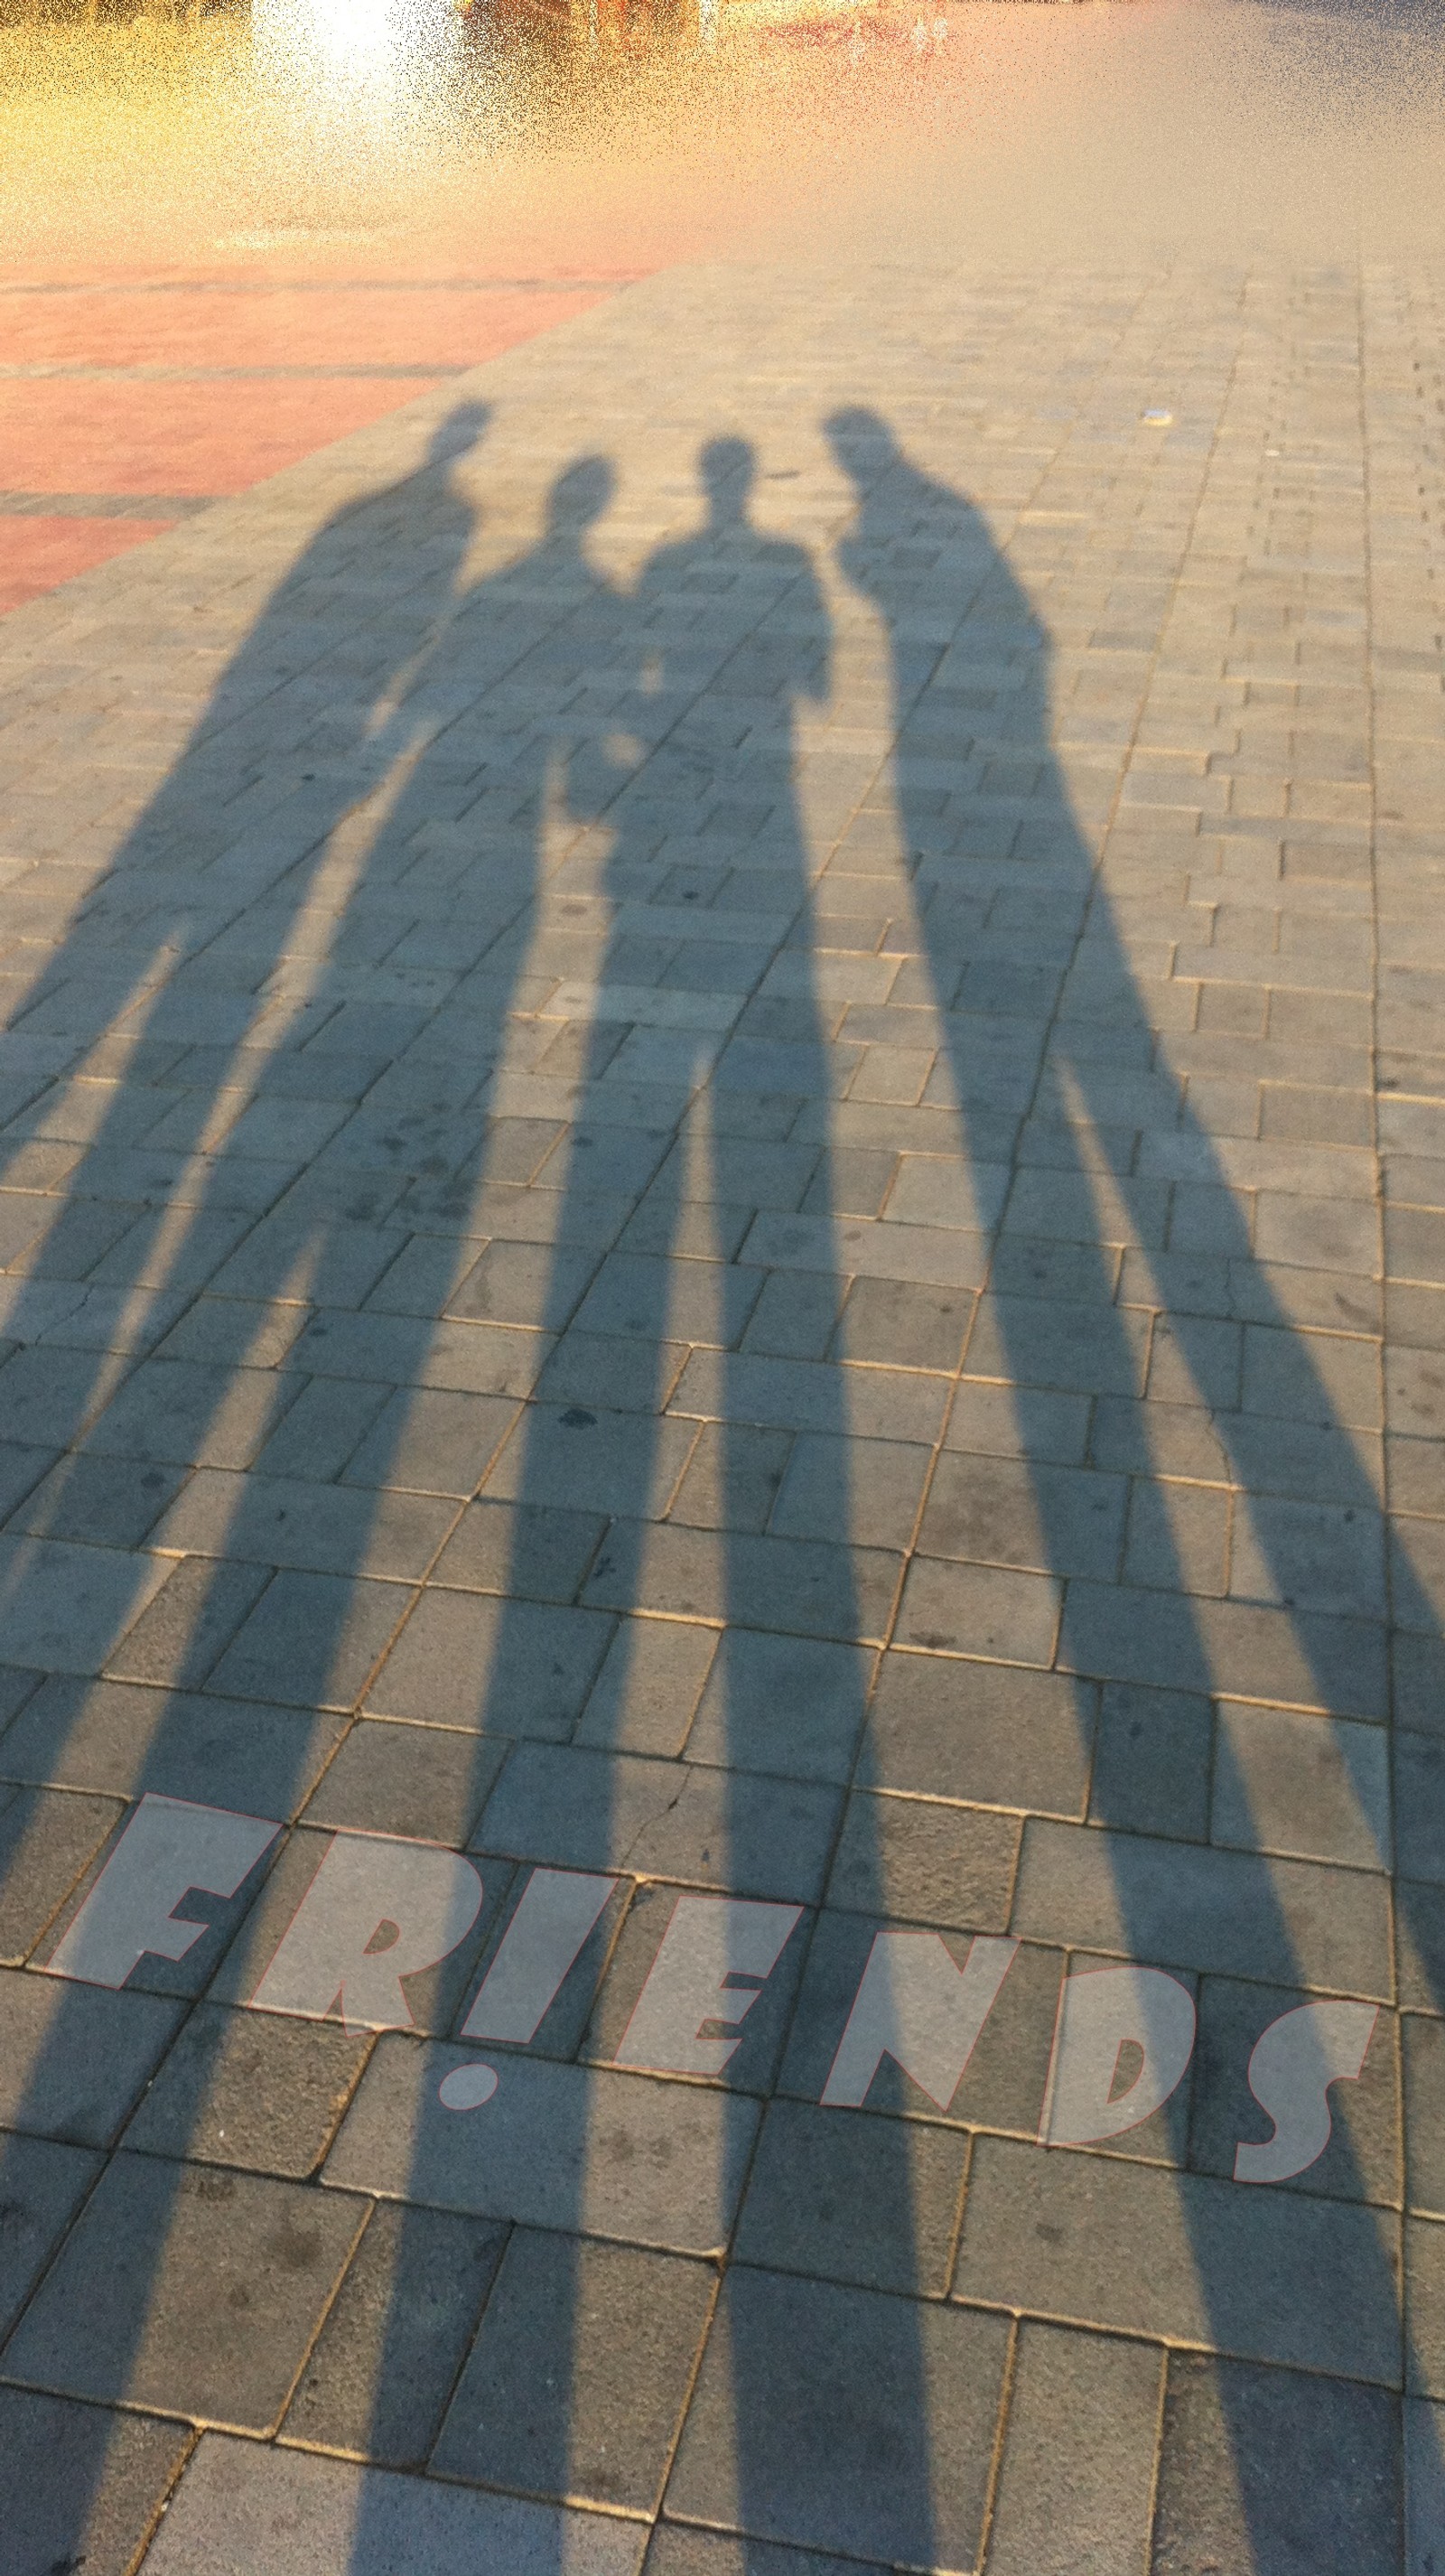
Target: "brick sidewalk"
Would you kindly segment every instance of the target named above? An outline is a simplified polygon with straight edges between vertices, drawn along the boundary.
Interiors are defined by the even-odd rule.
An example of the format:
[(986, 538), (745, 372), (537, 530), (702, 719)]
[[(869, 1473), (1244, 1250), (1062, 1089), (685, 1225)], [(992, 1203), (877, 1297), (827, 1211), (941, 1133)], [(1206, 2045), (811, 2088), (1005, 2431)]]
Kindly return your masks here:
[(1052, 2576), (1426, 2575), (1445, 2543), (1445, 1848), (1439, 930), (1445, 775), (1436, 296), (1430, 277), (1299, 273), (1263, 261), (1247, 275), (680, 269), (613, 298), (4, 621), (3, 1464), (0, 2522), (14, 2575), (295, 2576), (474, 2566), (518, 2576), (841, 2576), (842, 2565)]

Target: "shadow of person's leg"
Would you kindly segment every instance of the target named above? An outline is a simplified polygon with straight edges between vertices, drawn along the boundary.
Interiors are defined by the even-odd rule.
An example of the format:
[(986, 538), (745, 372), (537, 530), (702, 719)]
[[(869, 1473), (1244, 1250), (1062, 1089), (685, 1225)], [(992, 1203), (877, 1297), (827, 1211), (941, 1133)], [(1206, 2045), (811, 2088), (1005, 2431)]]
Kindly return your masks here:
[[(1099, 2306), (1098, 2323), (1142, 2323), (1151, 2312), (1127, 2240), (1177, 2237), (1191, 2280), (1176, 2317), (1223, 2356), (1201, 2379), (1171, 2365), (1172, 2460), (1222, 2424), (1250, 2546), (1269, 2557), (1281, 2442), (1329, 2452), (1353, 2422), (1360, 2456), (1388, 2465), (1396, 2438), (1377, 2384), (1398, 2384), (1401, 2304), (1389, 2248), (1397, 2150), (1375, 2151), (1376, 2102), (1393, 2093), (1393, 2028), (1380, 2022), (1356, 2119), (1338, 2103), (1330, 2166), (1272, 2203), (1231, 2183), (1235, 2138), (1268, 2131), (1242, 2080), (1250, 2048), (1269, 2022), (1318, 1991), (1391, 1996), (1383, 1781), (1384, 1665), (1378, 1499), (1311, 1352), (1250, 1249), (1219, 1149), (1187, 1113), (1055, 761), (1046, 636), (969, 504), (912, 468), (876, 416), (843, 415), (833, 432), (862, 500), (844, 566), (895, 638), (895, 811), (916, 872), (924, 999), (944, 1043), (931, 1097), (956, 1111), (975, 1210), (996, 1173), (1003, 1215), (904, 1603), (899, 1642), (1054, 1669), (1093, 1759), (1088, 1824), (1027, 1823), (1013, 1921), (1025, 1937), (1184, 1971), (1201, 2015), (1193, 2078), (1126, 2150), (1180, 2168), (1177, 2181), (1042, 2150), (982, 2144), (975, 2159), (957, 2283), (965, 2295), (1028, 2280), (1012, 2193), (1034, 2190), (1066, 2212), (1076, 2189), (1117, 2199), (1118, 2303)], [(1319, 1746), (1340, 1785), (1339, 1816), (1324, 1841), (1290, 1775)], [(1319, 1544), (1318, 1478), (1326, 1454), (1342, 1507), (1324, 1592), (1302, 1579), (1302, 1557)], [(1333, 2369), (1353, 2389), (1292, 2381), (1285, 2399), (1255, 2364)], [(1206, 1260), (1186, 1247), (1205, 1210), (1213, 1231)], [(1312, 2510), (1343, 2513), (1337, 2477)]]

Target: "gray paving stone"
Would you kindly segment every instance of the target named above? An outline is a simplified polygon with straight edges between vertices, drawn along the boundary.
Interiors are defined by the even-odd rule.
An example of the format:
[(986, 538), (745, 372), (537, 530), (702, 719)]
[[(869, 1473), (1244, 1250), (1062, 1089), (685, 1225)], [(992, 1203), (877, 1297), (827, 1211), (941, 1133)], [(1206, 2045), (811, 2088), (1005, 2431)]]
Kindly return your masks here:
[[(591, 2063), (610, 2066), (618, 2058), (637, 2004), (683, 1890), (660, 1881), (634, 1886), (624, 1881), (630, 1899), (611, 1955), (596, 1956), (594, 1935), (540, 2029), (535, 2044), (564, 2055), (576, 2053), (580, 2042), (572, 2033), (577, 2014), (567, 2009), (569, 1988), (580, 1987), (585, 2008), (580, 2054)], [(735, 2044), (713, 2080), (729, 2089), (766, 2097), (773, 2089), (807, 1954), (810, 1923), (806, 1914), (793, 1927), (771, 1972), (745, 2009), (742, 2021), (718, 2025)], [(599, 1927), (611, 1934), (620, 1908), (616, 1899)]]
[(359, 2230), (363, 2210), (353, 2198), (312, 2193), (293, 2183), (122, 2154), (111, 2162), (4, 2353), (8, 2378), (68, 2395), (129, 2402), (257, 2433), (272, 2428), (278, 2420)]
[(691, 1426), (642, 1414), (596, 1411), (584, 1404), (552, 1409), (539, 1404), (529, 1409), (518, 1432), (487, 1479), (487, 1496), (603, 1512), (656, 1517), (667, 1510), (693, 1443)]
[(1098, 1824), (1202, 1842), (1207, 1833), (1213, 1730), (1210, 1704), (1198, 1695), (1160, 1691), (1129, 1684), (1110, 1684), (1102, 1691), (1090, 1799), (1090, 1818)]
[(103, 1668), (109, 1653), (164, 1583), (170, 1568), (163, 1558), (59, 1541), (0, 1537), (0, 1581), (6, 1592), (6, 1653), (18, 1663), (61, 1672), (92, 1673)]
[(920, 1555), (913, 1558), (905, 1582), (897, 1629), (898, 1643), (939, 1652), (1042, 1668), (1052, 1665), (1059, 1631), (1060, 1587), (1052, 1578), (988, 1566), (948, 1564)]
[(778, 2101), (768, 2106), (740, 2216), (734, 2251), (739, 2262), (878, 2289), (936, 2297), (946, 2291), (968, 2146), (962, 2134), (923, 2124)]
[(1390, 1856), (1388, 1747), (1383, 1729), (1224, 1702), (1220, 1709), (1212, 1808), (1212, 1839), (1223, 1844), (1375, 1869), (1387, 1868)]
[(601, 1749), (671, 1757), (681, 1752), (720, 1641), (717, 1629), (689, 1621), (620, 1620), (576, 1731), (573, 1741)]
[(93, 2152), (43, 2139), (10, 2135), (0, 2141), (0, 2332), (8, 2331), (39, 2274), (101, 2168), (102, 2158)]
[(135, 1548), (146, 1538), (183, 1481), (184, 1469), (154, 1465), (138, 1468), (128, 1461), (73, 1454), (59, 1463), (34, 1489), (23, 1509), (12, 1517), (12, 1528), (104, 1547)]
[(340, 2029), (204, 2003), (195, 2007), (126, 2128), (123, 2145), (131, 2151), (302, 2179), (318, 2167), (366, 2060), (368, 2041), (348, 2038)]
[(60, 1677), (46, 1681), (0, 1741), (0, 1775), (74, 1790), (89, 1789), (128, 1799), (148, 1792), (283, 1819), (301, 1805), (337, 1741), (342, 1722), (336, 1717), (308, 1718), (293, 1710), (109, 1681), (89, 1682)]
[(589, 1748), (524, 1745), (512, 1751), (474, 1837), (475, 1848), (566, 1867), (617, 1868), (750, 1896), (807, 1902), (818, 1898), (835, 1830), (841, 1794), (827, 1786), (634, 1757), (606, 1757)]
[(180, 1553), (220, 1557), (322, 1573), (420, 1580), (445, 1541), (456, 1514), (453, 1503), (417, 1494), (369, 1493), (328, 1485), (202, 1469), (193, 1477), (156, 1534), (158, 1546)]
[(729, 1538), (685, 1527), (614, 1521), (589, 1576), (583, 1599), (610, 1608), (723, 1621), (735, 1604), (746, 1603), (749, 1625), (790, 1633), (876, 1642), (887, 1632), (902, 1559), (888, 1551), (741, 1533)]
[(1388, 1997), (1390, 1982), (1383, 1882), (1373, 1874), (1194, 1848), (1179, 1843), (1034, 1820), (1026, 1824), (1012, 1928), (1036, 1939), (1076, 1942), (1153, 1963), (1305, 1984), (1330, 1992)]
[(1400, 2441), (1397, 2409), (1384, 2392), (1317, 2377), (1176, 2353), (1170, 2357), (1153, 2560), (1156, 2576), (1201, 2576), (1221, 2566), (1250, 2564), (1264, 2576), (1300, 2576), (1332, 2563), (1381, 2576), (1401, 2565)]
[(202, 2564), (216, 2576), (287, 2576), (301, 2558), (322, 2576), (397, 2576), (414, 2562), (504, 2564), (513, 2576), (551, 2576), (564, 2563), (570, 2576), (637, 2576), (646, 2526), (610, 2515), (567, 2512), (520, 2498), (477, 2493), (313, 2454), (208, 2436), (202, 2442), (145, 2562), (147, 2576), (189, 2576)]
[(191, 1689), (199, 1688), (267, 1585), (267, 1569), (199, 1560), (192, 1562), (176, 1562), (161, 1590), (108, 1660), (107, 1670), (120, 1679)]
[(1094, 2576), (1143, 2576), (1148, 2565), (1154, 2470), (1163, 2357), (1155, 2348), (1028, 2323), (1022, 2330), (1009, 2405), (1008, 2422), (986, 2564), (989, 2576), (1073, 2576), (1085, 2568)]
[(283, 2421), (282, 2441), (344, 2453), (391, 2467), (420, 2467), (430, 2452), (506, 2242), (504, 2229), (438, 2211), (383, 2204), (374, 2210)]
[[(222, 1916), (218, 1938), (195, 1945), (204, 1956), (204, 1988), (213, 2002), (248, 2006), (310, 1887), (332, 1838), (329, 1833), (303, 1825), (271, 1849), (261, 1886), (237, 1923)], [(483, 1900), (477, 1916), (463, 1940), (432, 1968), (411, 1973), (403, 1980), (403, 1998), (418, 2029), (439, 2034), (451, 2026), (510, 1883), (512, 1871), (494, 1866), (483, 1872)]]
[(1339, 1715), (1378, 1720), (1385, 1715), (1384, 1628), (1361, 1620), (1288, 1612), (1241, 1602), (1176, 1599), (1163, 1592), (1073, 1582), (1068, 1586), (1059, 1651), (1061, 1665), (1097, 1678), (1200, 1690), (1212, 1687), (1229, 1697), (1261, 1696), (1287, 1704), (1326, 1704)]
[(473, 1502), (458, 1521), (431, 1574), (437, 1585), (544, 1601), (571, 1602), (575, 1599), (606, 1530), (606, 1521), (598, 1515), (543, 1505)]
[(27, 1958), (119, 1820), (121, 1810), (111, 1799), (57, 1794), (38, 1789), (23, 1789), (8, 1796), (0, 1807), (0, 1962), (20, 1966)]
[(110, 2144), (175, 2033), (181, 2016), (177, 2005), (149, 1995), (115, 1992), (21, 1971), (0, 1971), (0, 2026), (6, 2038), (0, 2056), (0, 2125), (20, 2132), (96, 2147)]
[(212, 1669), (209, 1687), (227, 1697), (273, 1701), (294, 1707), (345, 1710), (354, 1709), (414, 1595), (402, 1584), (355, 1580), (341, 1575), (287, 1570), (276, 1573)]
[[(982, 2139), (971, 2167), (953, 2294), (1066, 2322), (1203, 2345), (1246, 2359), (1290, 2364), (1390, 2386), (1400, 2382), (1400, 2329), (1393, 2226), (1380, 2212), (1299, 2194), (1276, 2195), (1109, 2156)], [(1148, 2245), (1148, 2263), (1137, 2260), (1138, 2246)]]
[[(655, 2528), (645, 2564), (648, 2576), (852, 2576), (860, 2562), (818, 2556), (762, 2542), (661, 2522)], [(865, 2576), (880, 2576), (880, 2570), (865, 2570)]]
[(474, 2347), (466, 2363), (437, 2445), (434, 2466), (446, 2475), (550, 2498), (655, 2513), (715, 2294), (715, 2276), (707, 2266), (637, 2249), (519, 2227), (511, 2237)]
[[(466, 1498), (475, 1493), (517, 1417), (517, 1405), (506, 1396), (410, 1387), (388, 1395), (375, 1411), (371, 1426), (344, 1463), (344, 1482)], [(314, 1392), (346, 1385), (346, 1381), (316, 1381), (299, 1400), (288, 1423)], [(267, 1459), (276, 1447), (280, 1433), (268, 1444)]]
[(827, 1897), (830, 1905), (892, 1919), (999, 1932), (1007, 1926), (1020, 1836), (1018, 1820), (925, 1800), (858, 1792), (850, 1798), (828, 1881)]
[(460, 1846), (466, 1842), (504, 1759), (504, 1747), (461, 1731), (363, 1718), (354, 1725), (305, 1804), (307, 1823), (390, 1834)]
[(851, 1769), (875, 1658), (865, 1650), (808, 1638), (768, 1636), (734, 1625), (723, 1632), (687, 1742), (688, 1760), (826, 1781), (844, 1782)]
[(425, 1593), (366, 1694), (370, 1713), (515, 1737), (566, 1738), (576, 1723), (611, 1639), (613, 1622), (595, 1609), (545, 1606), (438, 1589)]
[(1091, 1686), (999, 1665), (892, 1652), (885, 1655), (864, 1745), (860, 1776), (876, 1787), (962, 1801), (1079, 1816), (1086, 1799), (1096, 1694)]
[(574, 2231), (685, 2254), (714, 2254), (731, 2228), (759, 2117), (756, 2105), (737, 2095), (641, 2075), (517, 2058), (503, 2060), (497, 2092), (476, 2111), (449, 2110), (436, 2089), (452, 2069), (476, 2062), (474, 2050), (385, 2036), (379, 2044), (327, 2162), (324, 2179), (340, 2187), (535, 2227)]
[(1405, 2576), (1438, 2576), (1441, 2543), (1445, 2538), (1445, 2428), (1440, 2407), (1421, 2400), (1407, 2400), (1404, 2407), (1405, 2531)]
[(796, 2546), (918, 2566), (970, 2567), (977, 2558), (1007, 2341), (1003, 2320), (822, 2282), (807, 2282), (737, 2265), (728, 2277), (666, 2497), (669, 2513)]
[[(1243, 2141), (1263, 2143), (1274, 2134), (1274, 2122), (1251, 2095), (1246, 2072), (1255, 2043), (1271, 2022), (1309, 2000), (1298, 1992), (1206, 1977), (1200, 1982), (1191, 2103), (1190, 2163), (1195, 2169), (1227, 2178), (1233, 2174), (1236, 2148)], [(1401, 2195), (1398, 2035), (1394, 2015), (1378, 2015), (1359, 2079), (1332, 2083), (1327, 2094), (1332, 2136), (1321, 2155), (1298, 2175), (1274, 2186), (1398, 2206)]]
[(55, 2568), (81, 2566), (99, 2576), (129, 2576), (194, 2438), (188, 2426), (133, 2412), (119, 2412), (16, 2389), (0, 2389), (0, 2506), (13, 2576), (54, 2576)]

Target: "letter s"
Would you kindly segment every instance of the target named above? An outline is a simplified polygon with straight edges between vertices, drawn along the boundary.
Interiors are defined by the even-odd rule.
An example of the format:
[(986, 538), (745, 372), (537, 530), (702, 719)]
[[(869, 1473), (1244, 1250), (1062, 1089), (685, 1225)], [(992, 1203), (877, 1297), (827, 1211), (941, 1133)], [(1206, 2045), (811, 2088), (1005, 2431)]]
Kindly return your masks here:
[(1244, 2183), (1275, 2183), (1304, 2171), (1320, 2157), (1329, 2141), (1333, 2127), (1327, 2089), (1335, 2080), (1353, 2080), (1359, 2077), (1378, 2015), (1377, 2006), (1341, 2001), (1308, 2004), (1291, 2010), (1269, 2025), (1254, 2046), (1247, 2072), (1251, 2092), (1275, 2125), (1273, 2137), (1263, 2143), (1239, 2143), (1236, 2153), (1233, 2178)]

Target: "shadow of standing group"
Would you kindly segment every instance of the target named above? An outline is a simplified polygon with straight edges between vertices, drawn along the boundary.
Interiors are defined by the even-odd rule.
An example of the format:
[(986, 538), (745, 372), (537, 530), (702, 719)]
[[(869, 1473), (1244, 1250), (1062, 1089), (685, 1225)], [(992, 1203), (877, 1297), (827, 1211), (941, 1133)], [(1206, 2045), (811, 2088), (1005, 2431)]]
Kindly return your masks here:
[[(865, 1733), (878, 1648), (899, 1640), (899, 1590), (938, 1435), (857, 1418), (858, 1361), (886, 1363), (901, 1310), (945, 1401), (965, 1368), (1012, 1390), (1011, 1454), (1029, 1493), (1036, 1552), (998, 1561), (1051, 1580), (1063, 1602), (1057, 1665), (1091, 1751), (1103, 1686), (1132, 1691), (1138, 1776), (1160, 1777), (1211, 1694), (1248, 1696), (1241, 1641), (1192, 1591), (1140, 1381), (1140, 1313), (1154, 1314), (1262, 1566), (1259, 1596), (1289, 1627), (1297, 1703), (1371, 1724), (1388, 1716), (1381, 1502), (1182, 1092), (1165, 1163), (1141, 1155), (1135, 1105), (1170, 1069), (1055, 758), (1048, 637), (974, 507), (912, 464), (879, 416), (857, 408), (827, 424), (853, 507), (837, 567), (888, 640), (891, 750), (872, 820), (898, 842), (873, 955), (906, 959), (891, 1008), (910, 1013), (982, 1195), (1003, 1174), (987, 1296), (859, 1280), (841, 1232), (882, 1213), (894, 1156), (835, 1144), (836, 1104), (859, 1062), (832, 926), (816, 910), (829, 859), (805, 813), (806, 747), (833, 689), (831, 620), (810, 550), (756, 525), (752, 449), (731, 437), (701, 451), (702, 520), (617, 586), (588, 552), (614, 483), (597, 455), (559, 476), (535, 547), (469, 585), (473, 511), (457, 469), (485, 422), (455, 414), (416, 477), (343, 510), (300, 556), (218, 686), (195, 736), (13, 1023), (123, 1069), (32, 1272), (93, 1287), (125, 1321), (125, 1358), (41, 1327), (0, 1374), (13, 1437), (35, 1456), (6, 1606), (23, 1641), (47, 1540), (87, 1544), (126, 1484), (137, 1552), (174, 1505), (201, 1533), (155, 1599), (144, 1552), (111, 1607), (109, 1673), (158, 1694), (136, 1786), (294, 1819), (359, 1706), (413, 1725), (432, 1714), (450, 1730), (455, 1840), (475, 1835), (500, 1757), (573, 1789), (564, 1848), (512, 1846), (519, 1858), (624, 1870), (636, 1822), (617, 1785), (629, 1761), (677, 1757), (716, 1778), (699, 1884), (804, 1908), (793, 1959), (805, 1958), (842, 1835), (855, 1910), (889, 1913)], [(704, 2369), (730, 2378), (732, 2524), (745, 2534), (892, 2566), (973, 2567), (987, 2475), (940, 2476), (934, 2321), (912, 2213), (919, 2175), (907, 2119), (866, 2119), (868, 2194), (898, 2212), (878, 2270), (814, 2282), (746, 2256), (726, 2277)], [(525, 2436), (483, 2419), (504, 2381), (463, 2356), (421, 2407), (435, 2213), (396, 2215), (367, 2456), (491, 2482), (652, 2512), (663, 2472), (581, 2458), (567, 2391), (595, 2373), (611, 2274), (583, 2235), (514, 2233), (483, 2316), (528, 2314), (551, 2391)], [(1215, 2178), (1183, 2204), (1217, 2365), (1200, 2364), (1236, 2466), (1241, 2534), (1262, 2570), (1281, 2568), (1284, 2454), (1259, 2447), (1269, 2392)], [(1385, 2388), (1326, 2373), (1304, 2384), (1306, 2433), (1346, 2564), (1365, 2566), (1398, 2502), (1398, 2407)], [(1118, 1750), (1094, 1775), (1127, 1955), (1201, 1980), (1226, 1954), (1169, 1948), (1156, 1871), (1201, 1835), (1151, 1814)], [(148, 2345), (149, 2298), (133, 2257), (75, 2393), (182, 2411)], [(81, 2225), (163, 2251), (181, 2216), (180, 2163), (106, 2173)], [(1315, 1983), (1265, 1857), (1237, 1860), (1262, 1960), (1258, 2026)], [(1125, 1587), (1078, 1513), (1085, 1473), (1155, 1486), (1148, 1573)], [(38, 1778), (60, 1777), (91, 1686), (60, 1657), (18, 1716)], [(498, 1515), (483, 1615), (424, 1579), (478, 1490)], [(341, 1493), (335, 1530), (273, 1565), (263, 1539), (268, 1477)], [(195, 2099), (229, 2018), (201, 2003), (223, 1942), (133, 1980), (187, 2002)], [(1399, 2349), (1399, 2285), (1367, 2210), (1349, 2240), (1350, 2296)], [(1241, 1391), (1244, 1327), (1290, 1356), (1289, 1423)], [(1349, 1561), (1302, 1571), (1302, 1516), (1323, 1497), (1353, 1515)], [(207, 1707), (274, 1711), (261, 1775), (229, 1760)], [(946, 1637), (962, 1709), (979, 1658), (1047, 1667), (1053, 1646)], [(1209, 1217), (1186, 1259), (1164, 1237), (1161, 1183), (1176, 1174)], [(1106, 1185), (1152, 1282), (1130, 1306), (1098, 1210)], [(1379, 2197), (1338, 2132), (1328, 2191), (1344, 2202)], [(1394, 1622), (1428, 1638), (1431, 1608), (1396, 1561)], [(87, 2044), (80, 1988), (56, 2008), (47, 2054)], [(723, 2079), (770, 2090), (782, 2026)], [(479, 1376), (459, 1364), (457, 1322), (496, 1327)], [(391, 1516), (397, 1493), (431, 1499), (402, 1557)], [(440, 1986), (428, 2027), (455, 2030), (472, 1989)], [(1002, 2383), (1007, 2326), (991, 2317), (976, 2366)], [(974, 757), (981, 782), (971, 831), (948, 773)], [(244, 1956), (251, 1882), (214, 1926)], [(352, 2545), (356, 2576), (381, 2562), (363, 2510)], [(1425, 1887), (1415, 1936), (1421, 1958), (1441, 1955)], [(906, 1474), (918, 1479), (891, 1522), (879, 1478)], [(420, 1698), (387, 1686), (411, 1653)]]

